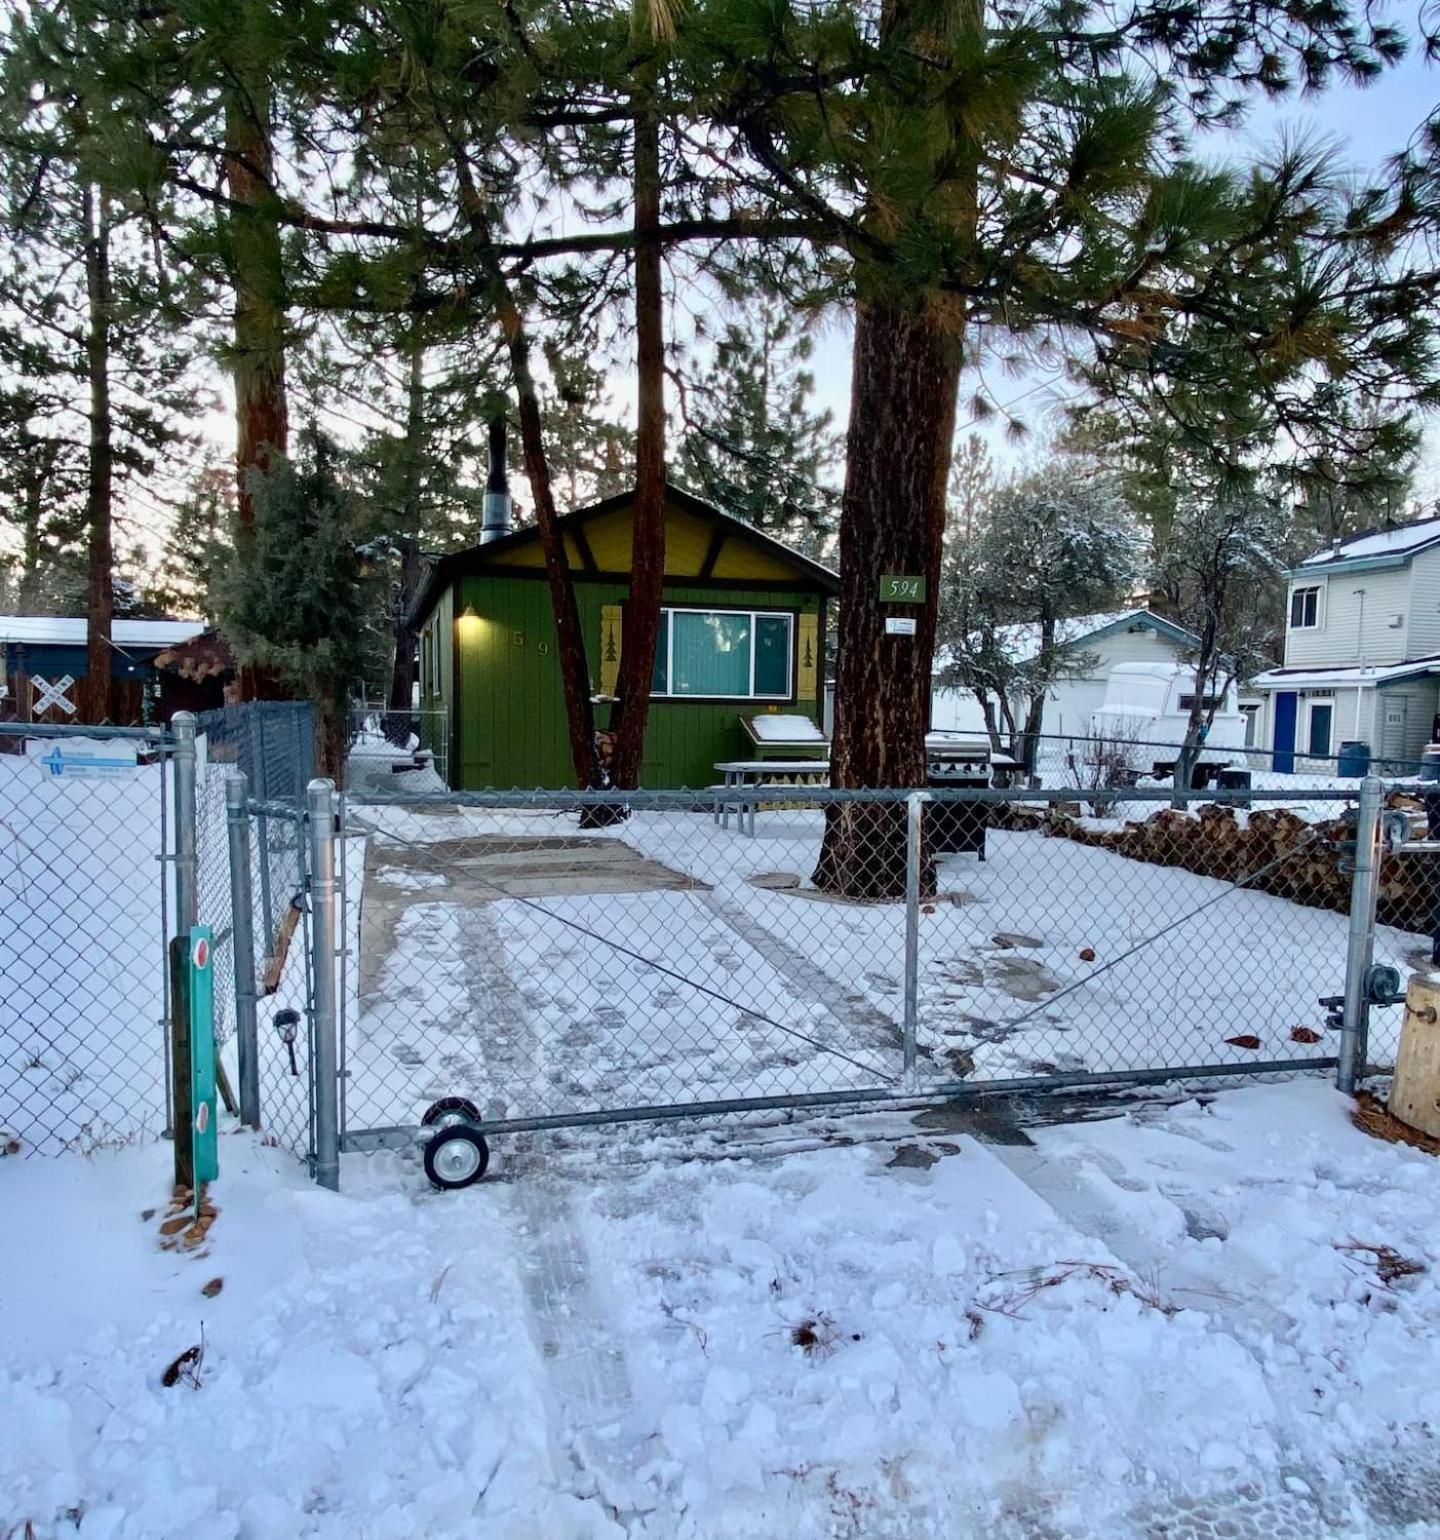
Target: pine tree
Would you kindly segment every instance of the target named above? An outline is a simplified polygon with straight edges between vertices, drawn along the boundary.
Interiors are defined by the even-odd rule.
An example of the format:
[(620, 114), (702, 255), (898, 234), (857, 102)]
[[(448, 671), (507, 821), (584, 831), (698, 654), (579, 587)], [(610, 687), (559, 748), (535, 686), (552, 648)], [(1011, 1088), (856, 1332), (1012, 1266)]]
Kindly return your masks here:
[(17, 382), (0, 391), (0, 570), (6, 577), (7, 594), (3, 607), (27, 614), (43, 614), (64, 606), (62, 592), (72, 588), (79, 569), (84, 533), (84, 455), (79, 445), (62, 430), (57, 419), (65, 393), (39, 389), (26, 376), (25, 366), (34, 369), (34, 350), (16, 347), (14, 335), (0, 329), (0, 366)]
[(763, 295), (744, 320), (727, 324), (714, 344), (711, 365), (689, 384), (682, 398), (685, 423), (680, 459), (680, 473), (699, 495), (813, 556), (823, 554), (835, 533), (840, 497), (834, 482), (841, 448), (828, 411), (813, 412), (814, 377), (807, 366), (812, 350), (811, 338), (775, 298)]
[(322, 773), (341, 779), (344, 770), (347, 704), (355, 685), (378, 674), (388, 653), (381, 586), (366, 547), (371, 534), (362, 500), (339, 479), (335, 447), (313, 428), (302, 435), (298, 459), (277, 461), (268, 475), (256, 481), (253, 517), (236, 516), (232, 532), (236, 558), (219, 576), (214, 589), (221, 624), (241, 663), (272, 675), (290, 690), (313, 701), (316, 712), (318, 761)]
[(190, 479), (175, 509), (151, 575), (144, 585), (146, 603), (164, 614), (198, 614), (213, 622), (216, 612), (214, 590), (216, 573), (234, 557), (229, 542), (235, 511), (235, 487), (233, 469), (212, 458)]
[(179, 327), (194, 297), (154, 239), (145, 201), (114, 178), (113, 145), (106, 133), (109, 86), (77, 63), (87, 19), (64, 11), (21, 13), (0, 52), (0, 118), (3, 128), (4, 217), (12, 247), (0, 271), (0, 302), (14, 319), (15, 332), (0, 333), (0, 361), (22, 390), (44, 401), (45, 415), (25, 430), (49, 448), (63, 445), (83, 471), (87, 667), (78, 700), (83, 721), (104, 721), (111, 716), (112, 625), (116, 582), (115, 531), (122, 498), (143, 499), (145, 479), (185, 456), (191, 445), (188, 418), (197, 410), (198, 394), (191, 372), (199, 340)]
[[(854, 360), (840, 544), (843, 623), (831, 772), (837, 786), (921, 785), (949, 458), (961, 368), (988, 353), (1020, 357), (1044, 340), (1102, 393), (1160, 400), (1199, 435), (1206, 423), (1186, 413), (1195, 384), (1249, 416), (1255, 432), (1318, 439), (1332, 423), (1351, 431), (1345, 399), (1428, 374), (1430, 318), (1385, 288), (1376, 251), (1345, 240), (1353, 200), (1322, 156), (1295, 149), (1247, 170), (1205, 168), (1193, 154), (1199, 128), (1238, 121), (1246, 91), (1321, 86), (1336, 71), (1368, 81), (1404, 52), (1400, 33), (1340, 4), (1269, 0), (1237, 18), (1227, 5), (1150, 0), (1121, 9), (1067, 0), (1009, 11), (970, 0), (839, 1), (793, 8), (717, 0), (707, 33), (728, 98), (716, 111), (792, 212), (829, 228), (855, 310)], [(832, 808), (816, 882), (854, 896), (897, 896), (904, 888), (904, 828), (897, 809)], [(927, 579), (915, 637), (887, 634), (877, 579), (888, 571)]]

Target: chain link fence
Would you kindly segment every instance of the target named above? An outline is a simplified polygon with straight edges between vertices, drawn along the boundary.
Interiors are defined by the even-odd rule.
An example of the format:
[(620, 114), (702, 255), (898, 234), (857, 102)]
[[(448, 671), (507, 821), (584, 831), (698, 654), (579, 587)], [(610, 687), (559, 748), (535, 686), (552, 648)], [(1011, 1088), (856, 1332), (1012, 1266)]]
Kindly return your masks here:
[[(1017, 781), (1033, 776), (1041, 786), (1054, 788), (1113, 789), (1171, 784), (1184, 745), (1173, 741), (1155, 741), (1119, 730), (1107, 737), (1048, 734), (1035, 735), (1029, 759), (1023, 739), (1014, 755), (998, 754), (997, 763)], [(1375, 758), (1369, 751), (1345, 755), (1314, 755), (1294, 749), (1287, 751), (1203, 743), (1192, 776), (1192, 789), (1215, 787), (1290, 792), (1301, 790), (1353, 790), (1364, 775), (1374, 774), (1393, 781), (1419, 775), (1420, 761)], [(940, 734), (938, 739), (972, 737), (985, 742), (984, 735)]]
[[(265, 1130), (277, 1143), (303, 1157), (312, 1144), (305, 958), (307, 954), (306, 871), (303, 820), (306, 789), (316, 770), (313, 708), (306, 702), (256, 700), (197, 715), (197, 879), (200, 917), (215, 929), (216, 1037), (247, 1117), (263, 1107)], [(234, 829), (227, 805), (227, 782), (238, 773), (259, 811), (252, 819), (241, 814)], [(235, 1038), (242, 1011), (266, 1030), (255, 1030), (254, 1071), (249, 1073)], [(235, 924), (234, 890), (238, 879), (249, 892), (240, 927)], [(237, 936), (250, 946), (237, 949)]]
[(0, 1144), (16, 1153), (56, 1154), (158, 1135), (168, 1124), (168, 975), (166, 945), (174, 913), (168, 876), (174, 831), (168, 770), (174, 739), (159, 729), (76, 728), (0, 722)]
[[(1377, 775), (1394, 782), (1420, 774), (1419, 759), (1383, 759), (1373, 756), (1366, 745), (1347, 755), (1322, 755), (1270, 748), (1232, 747), (1202, 742), (1190, 784), (1196, 791), (1217, 785), (1275, 792), (1354, 790), (1363, 775)], [(1171, 784), (1184, 744), (1154, 741), (1119, 729), (1106, 738), (1042, 732), (1030, 739), (1029, 771), (1046, 787), (1113, 788)], [(1015, 779), (1026, 775), (1027, 745), (1022, 738), (1014, 755), (1000, 755), (1000, 763), (1015, 762)], [(938, 738), (964, 738), (958, 732)]]
[(623, 818), (601, 793), (474, 793), (402, 798), (348, 793), (337, 824), (337, 916), (316, 918), (316, 970), (334, 952), (335, 1031), (340, 1065), (334, 1083), (315, 1082), (341, 1150), (408, 1144), (429, 1107), (451, 1097), (481, 1131), (494, 1132), (709, 1112), (1337, 1068), (1343, 1044), (1364, 1038), (1359, 1003), (1346, 1004), (1347, 964), (1391, 963), (1403, 972), (1429, 943), (1412, 911), (1373, 932), (1359, 955), (1350, 905), (1358, 834), (1355, 790), (1223, 795), (1138, 789), (1096, 800), (1086, 788), (919, 794), (763, 786), (705, 793), (626, 793)]
[(345, 787), (382, 796), (430, 793), (449, 788), (449, 724), (446, 712), (415, 710), (399, 713), (384, 707), (367, 707), (351, 712), (348, 721), (348, 744)]

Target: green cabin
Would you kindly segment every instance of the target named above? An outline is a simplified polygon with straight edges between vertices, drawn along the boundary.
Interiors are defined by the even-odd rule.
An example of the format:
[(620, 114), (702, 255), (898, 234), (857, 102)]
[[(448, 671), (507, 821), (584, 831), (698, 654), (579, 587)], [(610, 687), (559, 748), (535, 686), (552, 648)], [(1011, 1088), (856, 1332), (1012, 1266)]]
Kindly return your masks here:
[[(716, 762), (757, 757), (757, 747), (743, 720), (776, 713), (820, 722), (827, 601), (839, 591), (834, 572), (679, 488), (667, 486), (664, 605), (641, 782), (651, 788), (705, 787), (716, 781)], [(444, 731), (452, 789), (564, 788), (574, 785), (551, 602), (538, 532), (528, 526), (436, 560), (412, 611), (420, 636), (420, 701), (431, 736)], [(605, 729), (623, 647), (635, 495), (625, 493), (568, 513), (559, 520), (577, 593), (599, 729)]]

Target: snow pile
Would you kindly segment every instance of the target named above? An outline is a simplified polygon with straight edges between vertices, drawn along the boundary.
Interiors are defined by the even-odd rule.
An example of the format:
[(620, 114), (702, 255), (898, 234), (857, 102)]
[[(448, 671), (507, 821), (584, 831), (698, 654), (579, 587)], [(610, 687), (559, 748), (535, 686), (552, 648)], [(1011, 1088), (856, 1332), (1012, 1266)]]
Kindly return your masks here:
[(824, 733), (812, 719), (804, 715), (781, 714), (761, 714), (748, 719), (754, 738), (764, 742), (801, 743), (824, 743), (828, 741)]
[[(236, 1540), (432, 1536), (615, 1540), (1021, 1537), (1386, 1536), (1434, 1534), (1440, 1249), (1432, 1160), (1361, 1136), (1328, 1086), (1300, 1083), (1232, 1091), (1208, 1104), (1144, 1102), (1114, 1120), (1033, 1131), (1035, 1147), (983, 1146), (932, 1116), (759, 1123), (723, 1130), (596, 1130), (500, 1151), (501, 1178), (459, 1194), (431, 1195), (411, 1162), (346, 1158), (340, 1197), (306, 1187), (296, 1164), (242, 1135), (221, 1140), (220, 1216), (201, 1258), (162, 1253), (140, 1212), (164, 1200), (166, 1153), (154, 1146), (81, 1160), (0, 1164), (9, 1249), (0, 1303), (11, 1330), (0, 1353), (0, 1519), (50, 1536), (155, 1537), (207, 1529)], [(204, 1338), (199, 1384), (161, 1385), (165, 1365)], [(1371, 1245), (1424, 1268), (1385, 1281)]]
[(346, 789), (361, 795), (410, 796), (445, 792), (449, 789), (435, 767), (433, 756), (427, 753), (416, 760), (420, 741), (411, 733), (406, 747), (398, 747), (378, 731), (366, 731), (349, 747), (346, 763)]
[[(212, 1191), (222, 1211), (205, 1258), (158, 1252), (155, 1225), (139, 1215), (164, 1199), (166, 1152), (152, 1146), (83, 1163), (64, 1161), (0, 1169), (9, 1230), (24, 1265), (5, 1267), (3, 1316), (24, 1329), (8, 1334), (0, 1375), (7, 1431), (0, 1443), (0, 1520), (34, 1520), (38, 1540), (61, 1534), (146, 1539), (205, 1531), (232, 1540), (292, 1540), (301, 1535), (403, 1540), (422, 1535), (557, 1536), (604, 1534), (604, 1525), (572, 1526), (573, 1500), (557, 1490), (549, 1468), (540, 1366), (526, 1335), (511, 1239), (492, 1198), (464, 1214), (431, 1198), (413, 1178), (339, 1201), (308, 1185), (295, 1161), (244, 1136), (221, 1141), (222, 1180)], [(177, 1353), (204, 1340), (199, 1385), (162, 1386), (160, 1374)], [(201, 1286), (218, 1276), (222, 1292), (206, 1299)], [(94, 1294), (96, 1276), (107, 1279), (103, 1301)]]

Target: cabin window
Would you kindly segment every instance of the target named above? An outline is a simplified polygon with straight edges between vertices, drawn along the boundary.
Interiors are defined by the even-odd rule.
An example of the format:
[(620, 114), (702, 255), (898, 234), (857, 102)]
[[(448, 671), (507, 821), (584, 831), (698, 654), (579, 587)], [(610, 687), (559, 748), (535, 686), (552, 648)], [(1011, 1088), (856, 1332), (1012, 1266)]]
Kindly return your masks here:
[(1290, 626), (1292, 630), (1317, 628), (1320, 623), (1321, 590), (1319, 586), (1296, 587), (1292, 590), (1290, 604)]
[(423, 630), (421, 638), (421, 673), (423, 692), (430, 696), (439, 696), (442, 692), (442, 676), (440, 652), (437, 643), (436, 625), (432, 622)]
[(777, 612), (667, 608), (663, 610), (651, 691), (657, 696), (735, 699), (787, 699), (792, 695), (793, 614)]
[[(1207, 712), (1220, 709), (1223, 704), (1223, 697), (1219, 695), (1208, 694), (1203, 697), (1201, 709)], [(1192, 693), (1179, 695), (1178, 710), (1183, 713), (1188, 713), (1194, 709), (1196, 696)]]

